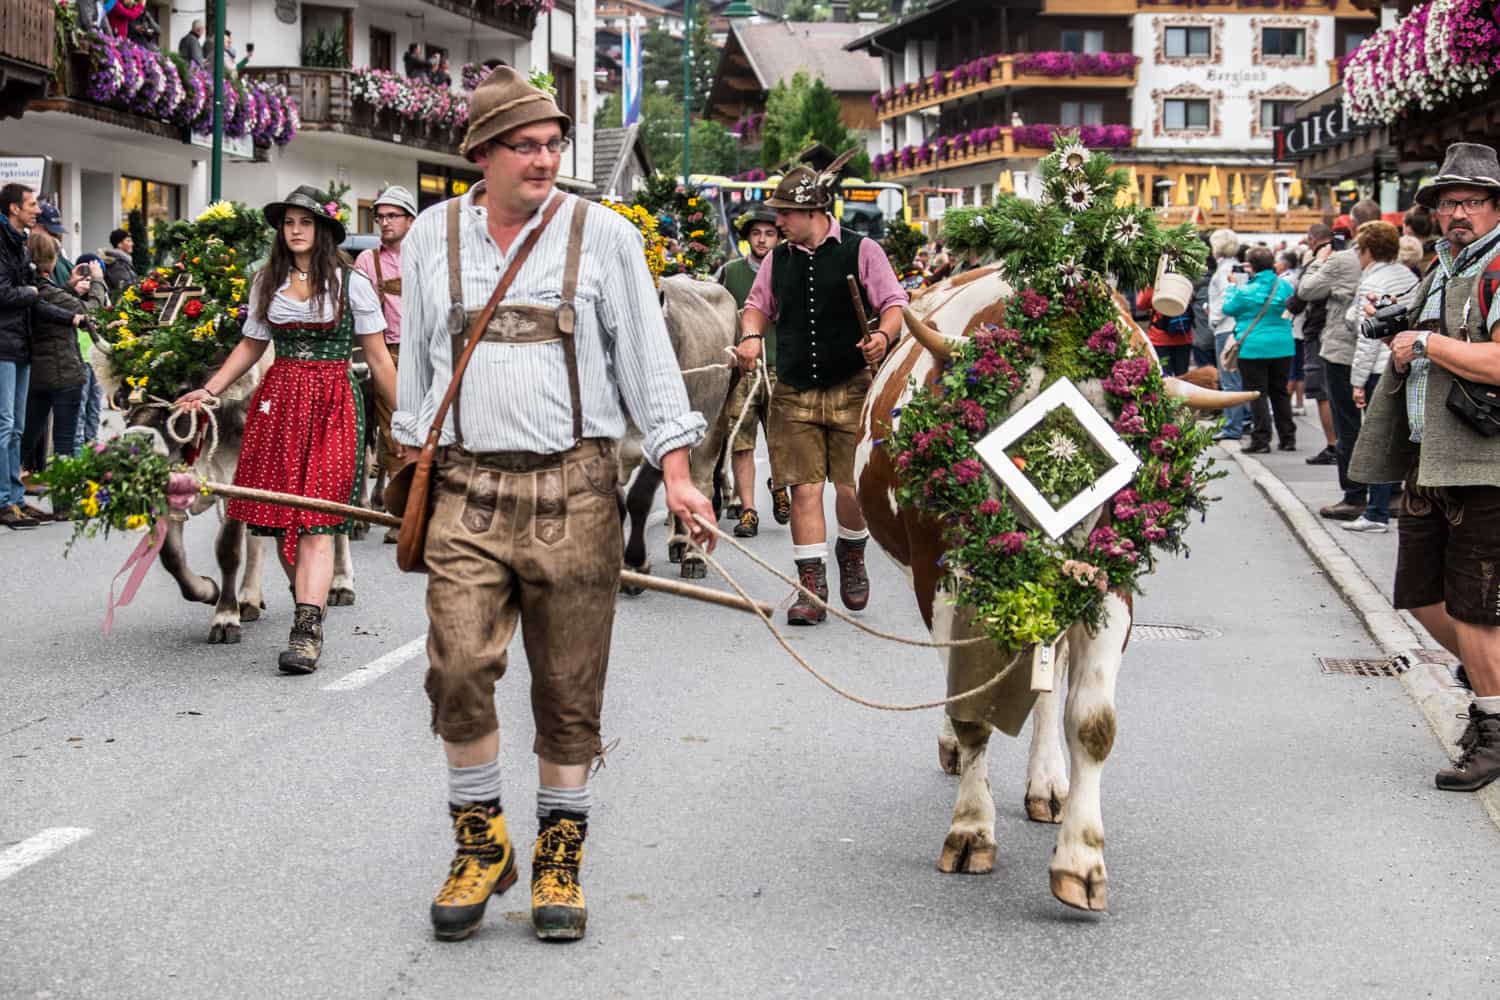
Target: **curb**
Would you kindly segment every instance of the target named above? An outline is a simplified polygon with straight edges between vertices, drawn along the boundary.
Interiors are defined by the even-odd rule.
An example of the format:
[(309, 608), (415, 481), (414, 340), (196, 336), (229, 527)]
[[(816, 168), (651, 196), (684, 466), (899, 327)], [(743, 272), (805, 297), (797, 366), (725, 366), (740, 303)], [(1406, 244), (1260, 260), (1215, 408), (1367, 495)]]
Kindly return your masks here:
[[(1423, 635), (1415, 630), (1407, 613), (1396, 611), (1353, 559), (1341, 548), (1318, 518), (1261, 462), (1223, 445), (1219, 449), (1259, 488), (1328, 577), (1383, 652), (1389, 656), (1406, 654), (1425, 645)], [(1441, 665), (1413, 662), (1399, 679), (1450, 756), (1456, 756), (1456, 741), (1463, 728), (1459, 717), (1466, 714), (1469, 703), (1468, 693), (1454, 684), (1448, 670)], [(1477, 794), (1490, 819), (1500, 828), (1500, 782), (1493, 783)]]

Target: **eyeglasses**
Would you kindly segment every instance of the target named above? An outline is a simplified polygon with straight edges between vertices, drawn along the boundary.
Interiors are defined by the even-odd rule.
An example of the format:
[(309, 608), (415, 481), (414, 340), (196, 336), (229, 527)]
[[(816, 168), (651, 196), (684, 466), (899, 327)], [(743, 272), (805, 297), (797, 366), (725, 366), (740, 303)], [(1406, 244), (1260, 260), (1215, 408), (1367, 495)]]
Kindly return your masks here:
[(567, 151), (570, 147), (571, 141), (567, 138), (556, 138), (544, 143), (528, 140), (517, 143), (510, 143), (499, 139), (493, 140), (497, 145), (502, 146), (525, 158), (530, 158), (534, 157), (543, 150), (552, 155), (559, 155)]
[(392, 224), (406, 217), (406, 213), (379, 213), (374, 216), (375, 222), (382, 225), (387, 224)]
[(1469, 213), (1477, 212), (1493, 201), (1493, 197), (1476, 197), (1461, 200), (1451, 199), (1444, 199), (1439, 201), (1436, 208), (1436, 213), (1440, 215), (1451, 215), (1461, 206)]

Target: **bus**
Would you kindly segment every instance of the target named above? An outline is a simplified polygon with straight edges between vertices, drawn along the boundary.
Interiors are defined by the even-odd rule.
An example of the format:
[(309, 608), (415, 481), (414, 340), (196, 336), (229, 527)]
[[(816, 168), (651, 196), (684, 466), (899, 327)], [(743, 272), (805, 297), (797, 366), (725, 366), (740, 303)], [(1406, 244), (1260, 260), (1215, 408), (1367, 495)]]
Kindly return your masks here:
[[(840, 183), (833, 213), (842, 227), (877, 240), (885, 239), (888, 223), (896, 221), (910, 223), (911, 214), (906, 188), (897, 183), (846, 179)], [(776, 176), (756, 181), (739, 181), (717, 175), (693, 175), (692, 179), (704, 197), (712, 198), (721, 218), (720, 248), (727, 256), (744, 255), (747, 251), (731, 228), (733, 220), (747, 210), (750, 204), (770, 198), (781, 178)]]

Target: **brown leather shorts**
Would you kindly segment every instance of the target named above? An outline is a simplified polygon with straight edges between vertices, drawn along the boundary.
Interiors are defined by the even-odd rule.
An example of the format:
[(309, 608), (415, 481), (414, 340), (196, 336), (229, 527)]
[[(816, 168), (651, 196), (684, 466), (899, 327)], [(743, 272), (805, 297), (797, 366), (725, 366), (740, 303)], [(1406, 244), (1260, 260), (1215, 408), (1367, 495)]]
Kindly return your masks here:
[(445, 449), (439, 461), (435, 504), (425, 554), (428, 567), (429, 665), (425, 685), (432, 707), (432, 729), (448, 742), (469, 742), (497, 729), (493, 689), (507, 667), (507, 649), (519, 622), (531, 677), (531, 700), (536, 732), (533, 751), (557, 764), (588, 763), (599, 751), (600, 716), (622, 557), (622, 539), (617, 502), (617, 465), (612, 442), (591, 440), (558, 457), (508, 452), (477, 456), (456, 448)]
[(837, 485), (854, 486), (854, 450), (860, 433), (863, 405), (873, 377), (869, 371), (863, 371), (838, 386), (798, 391), (782, 382), (777, 384), (772, 394), (767, 435), (773, 473), (776, 487), (831, 482)]
[(1500, 487), (1480, 486), (1430, 488), (1415, 485), (1415, 473), (1407, 477), (1398, 527), (1398, 553), (1393, 595), (1396, 608), (1409, 609), (1443, 603), (1450, 617), (1469, 624), (1500, 626)]

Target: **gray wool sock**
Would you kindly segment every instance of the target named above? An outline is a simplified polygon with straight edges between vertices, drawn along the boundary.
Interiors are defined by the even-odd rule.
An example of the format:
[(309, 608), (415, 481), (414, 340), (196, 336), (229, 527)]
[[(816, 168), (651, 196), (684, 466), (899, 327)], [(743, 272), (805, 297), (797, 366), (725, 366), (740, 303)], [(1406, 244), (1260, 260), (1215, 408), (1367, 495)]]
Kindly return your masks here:
[(499, 803), (501, 794), (501, 769), (497, 758), (487, 763), (466, 767), (448, 767), (449, 800), (454, 804), (481, 802), (492, 802)]
[(553, 786), (539, 785), (537, 795), (537, 818), (544, 820), (554, 811), (561, 811), (587, 818), (592, 802), (591, 787), (587, 785), (575, 788), (566, 788)]

